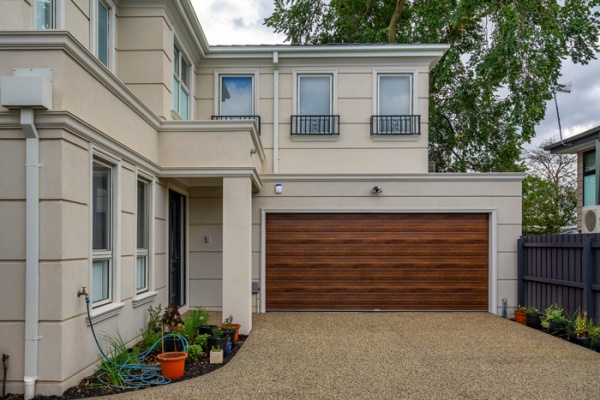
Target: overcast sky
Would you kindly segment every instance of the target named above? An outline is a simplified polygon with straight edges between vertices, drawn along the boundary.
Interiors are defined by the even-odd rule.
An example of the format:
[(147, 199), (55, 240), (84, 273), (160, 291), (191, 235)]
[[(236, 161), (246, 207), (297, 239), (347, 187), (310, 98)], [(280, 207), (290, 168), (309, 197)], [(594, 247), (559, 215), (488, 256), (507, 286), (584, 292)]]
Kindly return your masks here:
[[(264, 18), (270, 16), (273, 10), (273, 0), (191, 0), (210, 44), (214, 45), (223, 44), (276, 44), (284, 42), (285, 36), (274, 34), (271, 29), (263, 25)], [(558, 93), (557, 98), (561, 120), (563, 136), (568, 137), (582, 132), (600, 124), (600, 60), (594, 60), (586, 66), (574, 65), (568, 61), (564, 62), (560, 83), (572, 83), (572, 93)], [(555, 106), (553, 100), (547, 104), (546, 118), (540, 125), (536, 126), (537, 135), (531, 145), (536, 145), (546, 137), (558, 137), (559, 133)]]

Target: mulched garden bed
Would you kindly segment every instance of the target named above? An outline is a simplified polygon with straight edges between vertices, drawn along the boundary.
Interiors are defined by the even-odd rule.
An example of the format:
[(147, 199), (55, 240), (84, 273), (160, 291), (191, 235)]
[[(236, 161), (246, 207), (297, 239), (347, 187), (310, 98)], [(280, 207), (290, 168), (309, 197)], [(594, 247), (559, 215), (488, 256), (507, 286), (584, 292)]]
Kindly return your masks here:
[[(115, 389), (105, 386), (98, 381), (95, 375), (83, 379), (78, 385), (70, 388), (65, 391), (62, 396), (36, 396), (35, 399), (44, 400), (76, 399), (102, 396), (137, 390), (144, 390), (144, 388), (140, 389)], [(209, 373), (226, 365), (235, 355), (247, 338), (247, 336), (239, 335), (239, 339), (236, 346), (234, 347), (229, 355), (225, 356), (222, 364), (210, 364), (208, 356), (205, 354), (200, 360), (194, 361), (186, 360), (184, 374), (182, 378), (171, 381), (178, 382), (200, 376)], [(16, 400), (23, 399), (23, 394), (10, 394), (4, 396), (0, 396), (0, 400)]]

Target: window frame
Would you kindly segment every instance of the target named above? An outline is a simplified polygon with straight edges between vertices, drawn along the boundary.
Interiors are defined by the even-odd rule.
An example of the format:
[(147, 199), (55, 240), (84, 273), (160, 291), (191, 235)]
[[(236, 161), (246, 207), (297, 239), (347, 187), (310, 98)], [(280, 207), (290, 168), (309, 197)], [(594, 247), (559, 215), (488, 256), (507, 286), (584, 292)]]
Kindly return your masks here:
[[(150, 206), (151, 182), (142, 176), (138, 175), (136, 182), (136, 271), (135, 286), (136, 295), (150, 291), (150, 281), (149, 277), (150, 265)], [(144, 259), (144, 286), (138, 286), (139, 274), (139, 267), (138, 263), (140, 259)], [(144, 242), (142, 247), (140, 247), (140, 217), (142, 217), (144, 222)], [(140, 212), (140, 184), (144, 185), (143, 191), (145, 199), (142, 212)]]
[[(217, 108), (217, 115), (222, 116), (249, 116), (247, 117), (258, 115), (256, 108), (257, 103), (256, 94), (256, 73), (219, 73), (217, 78), (218, 86)], [(223, 114), (222, 105), (223, 102), (221, 101), (223, 92), (223, 78), (233, 78), (231, 77), (247, 78), (251, 79), (252, 92), (251, 90), (251, 110), (249, 114), (233, 114), (229, 115)]]
[[(338, 69), (322, 69), (300, 68), (292, 70), (292, 78), (293, 82), (292, 87), (292, 119), (290, 127), (290, 137), (292, 141), (338, 141), (340, 136), (339, 130), (340, 128), (338, 106)], [(300, 82), (301, 78), (306, 76), (326, 76), (330, 78), (330, 83), (329, 87), (330, 95), (330, 111), (329, 118), (322, 123), (329, 125), (328, 132), (320, 132), (315, 134), (308, 132), (305, 133), (295, 132), (296, 122), (294, 120), (311, 114), (300, 114), (300, 94), (301, 96)]]
[(381, 111), (382, 100), (381, 97), (382, 92), (381, 89), (381, 77), (407, 77), (409, 81), (409, 101), (410, 101), (408, 114), (396, 114), (399, 115), (414, 115), (413, 110), (413, 98), (412, 100), (413, 83), (412, 85), (413, 78), (411, 74), (401, 73), (377, 73), (377, 96), (376, 100), (377, 104), (376, 115), (392, 115), (390, 114), (383, 114)]
[(313, 77), (325, 77), (329, 78), (329, 113), (324, 115), (332, 115), (336, 114), (334, 111), (334, 99), (333, 92), (334, 82), (334, 77), (332, 73), (300, 73), (296, 75), (296, 84), (297, 90), (296, 105), (295, 109), (296, 115), (302, 116), (303, 115), (316, 115), (314, 114), (303, 114), (300, 109), (301, 105), (301, 98), (302, 94), (301, 89), (301, 84), (300, 82), (302, 78)]
[[(193, 64), (181, 45), (175, 40), (173, 47), (173, 80), (172, 103), (172, 109), (181, 120), (188, 120), (192, 119), (192, 105), (193, 69)], [(181, 100), (181, 90), (187, 95), (187, 106), (184, 114), (182, 113)], [(183, 76), (184, 70), (187, 78), (185, 83)]]
[[(97, 58), (99, 62), (111, 71), (115, 71), (115, 45), (116, 41), (115, 16), (115, 5), (112, 0), (92, 0), (90, 8), (90, 50)], [(107, 10), (106, 45), (106, 63), (101, 59), (99, 42), (100, 40), (100, 34), (99, 30), (100, 26), (99, 19), (99, 7), (100, 3)]]
[[(90, 296), (93, 308), (97, 308), (113, 302), (114, 298), (114, 277), (115, 273), (114, 262), (115, 256), (114, 252), (115, 234), (115, 165), (102, 159), (97, 157), (93, 157), (92, 164), (91, 206), (91, 217), (92, 243), (91, 247), (92, 257), (91, 256)], [(97, 196), (94, 196), (95, 190), (94, 176), (97, 166), (108, 169), (110, 173), (108, 185), (107, 208), (107, 221), (108, 225), (107, 232), (107, 249), (95, 249), (94, 238), (94, 217), (96, 210), (95, 200)], [(106, 298), (95, 300), (95, 284), (94, 280), (95, 268), (95, 263), (108, 261), (108, 269), (106, 278), (107, 294)], [(104, 287), (104, 280), (101, 286)]]
[[(596, 191), (597, 183), (596, 185), (597, 176), (596, 172), (597, 168), (596, 161), (596, 150), (590, 150), (582, 153), (582, 207), (597, 205), (596, 195)], [(593, 204), (586, 204), (586, 177), (595, 176), (594, 183), (591, 189), (594, 196), (594, 200)], [(591, 156), (594, 160), (594, 169), (591, 169), (587, 172), (585, 166), (585, 161), (588, 156)]]

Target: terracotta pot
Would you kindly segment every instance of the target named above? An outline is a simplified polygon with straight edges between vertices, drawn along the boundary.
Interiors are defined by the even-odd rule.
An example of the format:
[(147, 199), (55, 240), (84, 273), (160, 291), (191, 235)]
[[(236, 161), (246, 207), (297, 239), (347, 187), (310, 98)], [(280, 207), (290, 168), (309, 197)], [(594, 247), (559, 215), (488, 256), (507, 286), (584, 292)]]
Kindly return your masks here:
[[(231, 324), (235, 330), (236, 331), (234, 340), (235, 340), (236, 344), (239, 340), (239, 332), (241, 325), (239, 324)], [(221, 329), (225, 329), (225, 325), (223, 324), (221, 324), (220, 327)]]
[(515, 317), (515, 322), (522, 324), (526, 324), (526, 313), (524, 312), (515, 311), (514, 313)]
[(184, 352), (167, 352), (158, 355), (157, 357), (161, 364), (161, 374), (166, 377), (172, 379), (177, 379), (183, 376), (184, 372), (185, 360), (187, 358), (188, 354)]

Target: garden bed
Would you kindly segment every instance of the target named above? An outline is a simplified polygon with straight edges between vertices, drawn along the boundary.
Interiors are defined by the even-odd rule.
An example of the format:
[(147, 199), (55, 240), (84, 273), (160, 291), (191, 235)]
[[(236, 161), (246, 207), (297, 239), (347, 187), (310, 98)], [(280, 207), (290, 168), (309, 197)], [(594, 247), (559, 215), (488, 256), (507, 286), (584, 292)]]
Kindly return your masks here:
[[(114, 389), (101, 384), (98, 380), (96, 374), (83, 379), (79, 384), (68, 389), (64, 392), (62, 396), (36, 396), (35, 399), (44, 400), (78, 399), (103, 396), (138, 390), (144, 390), (147, 388), (137, 389)], [(210, 364), (208, 354), (203, 355), (199, 360), (195, 361), (186, 360), (183, 378), (172, 380), (172, 383), (198, 377), (211, 372), (224, 366), (234, 357), (247, 338), (247, 336), (240, 335), (236, 346), (234, 347), (229, 355), (225, 356), (222, 364)], [(23, 399), (23, 394), (10, 394), (4, 396), (0, 396), (0, 400), (16, 400)], [(148, 364), (152, 364), (156, 361), (155, 357), (149, 357)]]

